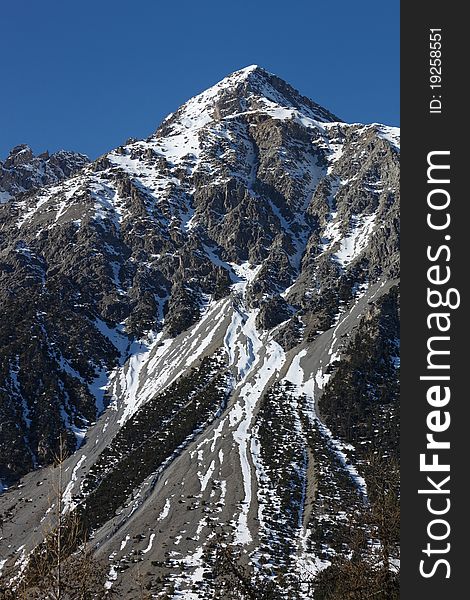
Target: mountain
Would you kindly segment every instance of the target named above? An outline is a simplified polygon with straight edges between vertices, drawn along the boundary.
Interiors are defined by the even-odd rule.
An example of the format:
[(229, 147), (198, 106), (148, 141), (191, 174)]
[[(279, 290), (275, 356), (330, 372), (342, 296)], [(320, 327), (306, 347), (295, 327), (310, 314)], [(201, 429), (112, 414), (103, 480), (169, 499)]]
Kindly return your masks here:
[[(119, 589), (120, 598), (135, 598), (139, 576), (157, 598), (231, 598), (229, 578), (247, 572), (274, 597), (308, 598), (312, 577), (338, 567), (337, 560), (355, 551), (346, 531), (352, 517), (378, 504), (377, 471), (393, 476), (398, 450), (397, 380), (399, 324), (399, 130), (382, 125), (347, 124), (259, 66), (237, 71), (177, 109), (147, 140), (132, 140), (87, 165), (74, 154), (60, 178), (24, 185), (24, 168), (33, 161), (27, 148), (15, 151), (2, 167), (12, 197), (0, 206), (0, 300), (4, 316), (0, 323), (0, 479), (8, 490), (0, 497), (5, 533), (0, 541), (6, 569), (25, 569), (32, 550), (44, 537), (44, 522), (54, 524), (50, 496), (57, 484), (56, 459), (62, 437), (70, 455), (62, 468), (64, 510), (78, 514), (98, 558), (106, 563), (107, 589)], [(370, 537), (373, 526), (364, 522), (356, 527)], [(223, 555), (229, 573), (217, 571)]]
[(86, 156), (75, 152), (65, 151), (59, 151), (50, 155), (47, 151), (37, 156), (33, 155), (32, 149), (26, 143), (13, 148), (4, 163), (0, 161), (0, 203), (8, 201), (13, 196), (34, 192), (40, 188), (59, 182), (74, 174), (86, 165), (89, 161)]

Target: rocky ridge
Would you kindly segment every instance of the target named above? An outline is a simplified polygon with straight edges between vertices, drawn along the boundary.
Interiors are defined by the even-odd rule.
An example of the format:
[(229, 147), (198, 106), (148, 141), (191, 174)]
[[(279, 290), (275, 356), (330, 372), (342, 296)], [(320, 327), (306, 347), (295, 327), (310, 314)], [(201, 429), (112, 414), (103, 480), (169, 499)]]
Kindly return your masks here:
[(41, 188), (61, 181), (71, 176), (84, 167), (90, 161), (84, 154), (62, 150), (51, 154), (47, 151), (35, 157), (32, 150), (27, 144), (22, 144), (13, 148), (4, 162), (0, 162), (0, 202), (4, 202), (20, 194), (31, 193)]

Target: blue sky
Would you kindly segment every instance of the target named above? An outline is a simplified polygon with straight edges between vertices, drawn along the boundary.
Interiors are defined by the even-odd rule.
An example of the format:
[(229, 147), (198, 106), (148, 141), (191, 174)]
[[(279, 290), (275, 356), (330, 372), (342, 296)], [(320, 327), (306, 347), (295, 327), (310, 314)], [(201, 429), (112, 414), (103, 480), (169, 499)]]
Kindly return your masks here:
[(250, 0), (172, 0), (23, 0), (2, 3), (0, 42), (2, 92), (0, 96), (0, 158), (4, 158), (12, 146), (28, 142), (36, 152), (65, 148), (84, 152), (93, 158), (133, 137), (145, 137), (154, 131), (163, 118), (190, 97), (215, 83), (230, 72), (251, 64), (258, 64), (286, 80), (299, 90), (343, 119), (352, 122), (381, 122), (392, 125), (399, 125), (399, 1), (345, 0)]

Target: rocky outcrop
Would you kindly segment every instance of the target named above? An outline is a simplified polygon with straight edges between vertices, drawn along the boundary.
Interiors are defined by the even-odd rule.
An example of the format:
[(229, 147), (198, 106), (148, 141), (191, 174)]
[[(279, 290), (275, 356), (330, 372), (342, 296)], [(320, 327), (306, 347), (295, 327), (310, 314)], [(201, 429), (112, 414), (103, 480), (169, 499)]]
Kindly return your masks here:
[(34, 157), (32, 149), (27, 144), (22, 144), (13, 148), (4, 162), (0, 162), (0, 198), (3, 202), (16, 195), (34, 191), (46, 186), (58, 183), (74, 174), (84, 167), (90, 160), (84, 155), (79, 153), (61, 150), (50, 155), (47, 151)]

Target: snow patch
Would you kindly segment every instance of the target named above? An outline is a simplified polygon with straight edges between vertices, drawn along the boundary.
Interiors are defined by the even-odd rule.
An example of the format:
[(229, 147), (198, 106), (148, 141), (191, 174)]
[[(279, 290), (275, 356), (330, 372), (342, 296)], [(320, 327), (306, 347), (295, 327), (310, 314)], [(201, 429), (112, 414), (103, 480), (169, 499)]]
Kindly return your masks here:
[(165, 519), (168, 515), (170, 510), (171, 503), (169, 498), (165, 499), (165, 504), (161, 512), (157, 518), (157, 521), (161, 521)]
[(86, 459), (86, 455), (84, 453), (75, 466), (72, 472), (70, 480), (65, 489), (62, 498), (63, 503), (64, 507), (63, 506), (62, 514), (66, 513), (73, 509), (76, 505), (72, 499), (72, 491), (77, 480), (77, 474), (78, 470)]
[(392, 146), (398, 150), (400, 150), (400, 128), (396, 127), (387, 126), (379, 124), (376, 125), (378, 136), (388, 141)]
[(147, 553), (151, 550), (155, 536), (155, 533), (152, 533), (150, 536), (148, 544), (146, 548), (142, 551), (144, 555), (145, 554)]
[(345, 237), (341, 241), (339, 249), (333, 255), (336, 259), (343, 267), (347, 265), (360, 255), (360, 253), (367, 247), (375, 225), (376, 213), (370, 215), (366, 215), (361, 217), (354, 217), (352, 231)]

